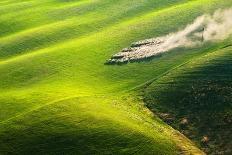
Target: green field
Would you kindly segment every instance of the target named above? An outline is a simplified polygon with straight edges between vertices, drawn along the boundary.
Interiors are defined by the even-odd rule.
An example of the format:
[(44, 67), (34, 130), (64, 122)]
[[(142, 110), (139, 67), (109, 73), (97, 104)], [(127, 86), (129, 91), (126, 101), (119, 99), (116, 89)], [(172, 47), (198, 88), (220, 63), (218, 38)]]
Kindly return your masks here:
[[(199, 140), (195, 137), (186, 137), (159, 119), (154, 110), (156, 98), (163, 105), (161, 109), (165, 111), (166, 101), (173, 101), (173, 105), (181, 104), (178, 99), (172, 100), (170, 96), (163, 96), (158, 92), (175, 93), (179, 84), (178, 80), (174, 89), (169, 90), (169, 84), (162, 89), (156, 88), (160, 80), (180, 79), (187, 83), (183, 88), (188, 89), (188, 83), (193, 81), (192, 76), (201, 80), (201, 73), (195, 75), (195, 71), (202, 71), (212, 66), (224, 66), (225, 74), (221, 76), (215, 70), (206, 74), (218, 75), (218, 80), (212, 80), (221, 87), (229, 86), (220, 96), (225, 100), (225, 106), (217, 112), (226, 113), (231, 117), (231, 73), (232, 47), (221, 48), (232, 43), (232, 38), (218, 43), (205, 45), (200, 48), (178, 49), (147, 62), (131, 63), (124, 65), (104, 65), (105, 61), (112, 55), (136, 41), (167, 34), (183, 28), (197, 17), (205, 13), (211, 13), (220, 8), (227, 8), (232, 6), (232, 0), (112, 0), (0, 0), (0, 154), (133, 154), (155, 154), (159, 155), (176, 154), (205, 154), (197, 147)], [(175, 111), (178, 119), (188, 114), (188, 112), (179, 115), (179, 111)], [(199, 126), (194, 126), (191, 132), (198, 132)], [(212, 62), (208, 66), (204, 64), (205, 58)], [(194, 75), (182, 77), (181, 73)], [(212, 148), (218, 147), (219, 144), (212, 144)], [(189, 103), (191, 109), (197, 108)], [(203, 118), (200, 125), (206, 122)], [(189, 100), (193, 96), (188, 94)], [(229, 143), (222, 146), (229, 147)], [(188, 139), (195, 141), (196, 145)], [(222, 85), (219, 81), (225, 81)], [(203, 65), (199, 70), (198, 66)], [(211, 102), (216, 103), (217, 99)]]

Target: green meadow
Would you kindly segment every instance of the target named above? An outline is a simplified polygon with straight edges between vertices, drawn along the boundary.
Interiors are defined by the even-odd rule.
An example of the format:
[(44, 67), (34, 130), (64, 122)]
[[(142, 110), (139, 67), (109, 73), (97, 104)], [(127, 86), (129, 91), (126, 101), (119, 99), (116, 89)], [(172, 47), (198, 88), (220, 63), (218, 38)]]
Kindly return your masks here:
[[(182, 29), (200, 15), (207, 13), (212, 13), (219, 8), (227, 8), (232, 6), (232, 0), (0, 0), (0, 154), (138, 154), (155, 154), (159, 155), (186, 154), (203, 154), (216, 148), (227, 148), (231, 146), (230, 142), (221, 139), (205, 149), (200, 144), (200, 137), (206, 134), (213, 138), (215, 134), (226, 132), (222, 137), (230, 134), (230, 126), (225, 126), (222, 131), (208, 131), (207, 121), (214, 120), (205, 118), (205, 112), (210, 116), (215, 114), (219, 121), (211, 124), (209, 128), (215, 128), (225, 114), (231, 115), (231, 74), (232, 48), (226, 45), (231, 44), (232, 38), (213, 44), (206, 44), (201, 47), (186, 49), (176, 49), (150, 61), (130, 63), (123, 65), (105, 65), (106, 60), (125, 47), (136, 41), (164, 35)], [(167, 124), (157, 116), (156, 109), (174, 114), (177, 120), (187, 116), (199, 125), (193, 125), (188, 131), (196, 136), (192, 137), (187, 134), (181, 134), (177, 123)], [(191, 90), (196, 78), (199, 82), (195, 92), (206, 92), (207, 99), (195, 99)], [(201, 81), (212, 81), (214, 88), (211, 94), (204, 90), (206, 84)], [(202, 116), (199, 120), (192, 119), (197, 115)], [(197, 113), (199, 106), (204, 109)], [(211, 98), (212, 94), (219, 97)], [(201, 133), (206, 128), (207, 133)], [(171, 85), (173, 79), (175, 86)], [(218, 95), (218, 89), (222, 91)], [(195, 103), (200, 103), (198, 107)], [(174, 97), (176, 93), (178, 97)], [(222, 105), (218, 105), (219, 101)]]

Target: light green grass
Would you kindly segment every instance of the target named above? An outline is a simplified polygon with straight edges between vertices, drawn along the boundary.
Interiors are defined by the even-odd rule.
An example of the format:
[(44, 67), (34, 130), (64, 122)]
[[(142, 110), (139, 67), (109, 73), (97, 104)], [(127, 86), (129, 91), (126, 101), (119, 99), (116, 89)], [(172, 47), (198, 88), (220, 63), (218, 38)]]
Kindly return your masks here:
[[(23, 154), (27, 154), (32, 151), (39, 154), (60, 152), (90, 154), (96, 153), (159, 154), (177, 154), (178, 150), (200, 151), (183, 136), (176, 136), (175, 131), (164, 124), (157, 118), (140, 112), (147, 109), (138, 105), (138, 101), (131, 101), (123, 100), (121, 96), (127, 96), (129, 90), (141, 84), (194, 57), (218, 47), (222, 44), (205, 46), (200, 49), (182, 50), (176, 50), (150, 62), (135, 63), (121, 66), (108, 66), (103, 63), (114, 53), (138, 40), (166, 34), (182, 28), (201, 14), (215, 11), (219, 7), (224, 8), (232, 5), (230, 1), (212, 0), (139, 0), (129, 1), (121, 0), (117, 1), (113, 0), (105, 1), (101, 0), (89, 1), (91, 0), (71, 1), (58, 0), (38, 1), (14, 1), (0, 2), (0, 87), (0, 120), (2, 124), (0, 128), (0, 150), (2, 154), (11, 152)], [(114, 101), (118, 102), (117, 107), (113, 106)], [(160, 133), (159, 127), (165, 131)], [(180, 139), (184, 144), (179, 145)], [(85, 120), (78, 123), (81, 119)], [(149, 120), (148, 122), (142, 120)]]

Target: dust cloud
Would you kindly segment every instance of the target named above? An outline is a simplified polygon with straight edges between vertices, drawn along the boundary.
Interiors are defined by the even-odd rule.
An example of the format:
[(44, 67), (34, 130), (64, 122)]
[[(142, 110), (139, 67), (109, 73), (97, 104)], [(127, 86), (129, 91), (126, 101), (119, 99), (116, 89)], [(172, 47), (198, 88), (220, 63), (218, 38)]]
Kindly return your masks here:
[(133, 43), (131, 47), (123, 49), (122, 51), (112, 56), (106, 63), (116, 63), (134, 61), (151, 57), (171, 50), (180, 47), (193, 47), (202, 44), (206, 42), (217, 42), (225, 39), (229, 37), (232, 33), (232, 8), (229, 9), (221, 10), (221, 9), (216, 11), (212, 15), (208, 14), (203, 15), (195, 19), (192, 24), (187, 25), (184, 29), (179, 31), (175, 33), (171, 33), (165, 36), (158, 37), (145, 40)]

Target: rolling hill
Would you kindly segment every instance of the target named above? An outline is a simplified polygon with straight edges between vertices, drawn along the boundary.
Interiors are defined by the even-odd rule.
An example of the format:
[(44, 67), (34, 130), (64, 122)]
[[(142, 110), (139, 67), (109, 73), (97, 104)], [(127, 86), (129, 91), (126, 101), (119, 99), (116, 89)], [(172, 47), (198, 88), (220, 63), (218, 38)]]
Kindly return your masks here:
[[(169, 84), (165, 85), (164, 89), (155, 89), (157, 79), (169, 80), (187, 74), (194, 75), (181, 77), (187, 83), (192, 82), (194, 76), (201, 80), (200, 71), (207, 70), (213, 75), (219, 75), (218, 80), (223, 81), (225, 77), (228, 83), (219, 83), (219, 89), (231, 84), (231, 68), (223, 68), (227, 71), (223, 77), (207, 68), (211, 63), (199, 71), (198, 65), (204, 64), (204, 57), (209, 55), (213, 66), (231, 65), (231, 46), (221, 50), (219, 49), (231, 42), (231, 38), (219, 43), (205, 45), (200, 48), (182, 49), (176, 49), (152, 60), (147, 62), (131, 63), (124, 65), (104, 65), (105, 61), (112, 55), (136, 41), (167, 34), (182, 29), (200, 15), (207, 13), (212, 13), (219, 8), (227, 8), (232, 6), (232, 1), (228, 0), (137, 0), (130, 1), (118, 0), (7, 0), (1, 0), (0, 5), (0, 154), (165, 154), (204, 154), (196, 145), (182, 134), (165, 123), (154, 113), (153, 104), (156, 100), (154, 91), (160, 92), (168, 90)], [(225, 104), (219, 112), (223, 112), (227, 108), (231, 108), (229, 104), (231, 97), (226, 93), (222, 93), (222, 97), (226, 99)], [(178, 119), (188, 114), (187, 111), (179, 116), (179, 111), (175, 111)], [(179, 86), (178, 80), (176, 85), (170, 93), (174, 93)], [(191, 132), (198, 132), (199, 126), (194, 126)], [(196, 60), (200, 59), (199, 64), (190, 64)], [(147, 96), (151, 102), (142, 99)], [(190, 108), (197, 108), (189, 102)], [(199, 143), (195, 137), (188, 137)], [(202, 119), (200, 125), (204, 124), (206, 120)], [(169, 71), (175, 72), (169, 77)], [(230, 88), (225, 88), (225, 92), (229, 92)], [(165, 108), (166, 101), (161, 100)], [(178, 100), (173, 105), (181, 104)], [(188, 84), (183, 87), (188, 90)], [(158, 97), (163, 98), (161, 92)], [(188, 98), (194, 97), (189, 94)], [(188, 67), (194, 65), (193, 69)], [(180, 70), (175, 71), (180, 66)], [(147, 84), (151, 84), (146, 88)]]

